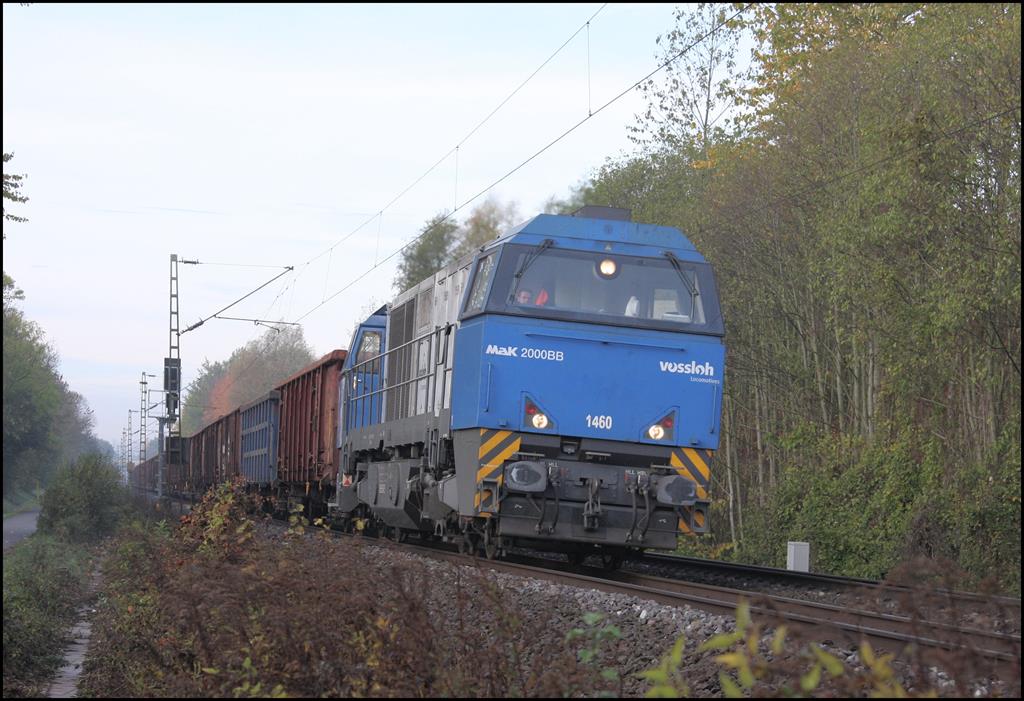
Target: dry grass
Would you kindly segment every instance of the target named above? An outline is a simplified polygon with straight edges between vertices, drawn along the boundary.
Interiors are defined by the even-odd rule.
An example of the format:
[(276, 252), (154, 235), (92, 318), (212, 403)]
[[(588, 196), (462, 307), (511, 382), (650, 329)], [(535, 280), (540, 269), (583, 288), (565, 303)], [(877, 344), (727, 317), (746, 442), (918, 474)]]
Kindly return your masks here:
[(268, 538), (245, 513), (245, 499), (239, 490), (223, 488), (196, 509), (175, 532), (137, 529), (124, 537), (107, 564), (104, 592), (85, 675), (87, 694), (98, 696), (317, 696), (464, 697), (592, 695), (617, 688), (560, 639), (540, 635), (544, 617), (531, 621), (505, 606), (501, 592), (481, 577), (439, 582), (419, 563), (389, 564), (354, 542), (289, 535)]

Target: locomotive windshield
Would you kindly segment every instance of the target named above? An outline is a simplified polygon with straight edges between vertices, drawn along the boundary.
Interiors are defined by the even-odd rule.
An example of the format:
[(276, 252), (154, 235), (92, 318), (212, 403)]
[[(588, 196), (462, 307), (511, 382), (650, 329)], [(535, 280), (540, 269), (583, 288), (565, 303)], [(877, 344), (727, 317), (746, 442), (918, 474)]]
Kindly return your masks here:
[(528, 316), (714, 334), (723, 334), (723, 328), (713, 275), (708, 264), (681, 261), (670, 254), (648, 258), (544, 246), (507, 245), (502, 252), (487, 305), (488, 311)]

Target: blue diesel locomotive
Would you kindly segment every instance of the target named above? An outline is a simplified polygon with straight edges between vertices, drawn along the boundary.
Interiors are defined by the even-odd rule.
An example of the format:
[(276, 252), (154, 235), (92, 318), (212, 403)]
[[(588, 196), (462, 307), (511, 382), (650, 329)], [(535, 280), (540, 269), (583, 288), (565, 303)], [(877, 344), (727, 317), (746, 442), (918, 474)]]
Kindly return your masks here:
[(628, 210), (587, 206), (572, 216), (539, 215), (405, 292), (359, 325), (346, 360), (339, 389), (338, 480), (330, 510), (347, 525), (377, 524), (398, 539), (414, 531), (458, 543), (463, 551), (494, 557), (508, 547), (521, 545), (565, 552), (576, 560), (597, 553), (611, 566), (630, 548), (675, 548), (678, 536), (707, 530), (712, 457), (718, 447), (725, 351), (723, 322), (712, 268), (678, 229), (630, 222)]

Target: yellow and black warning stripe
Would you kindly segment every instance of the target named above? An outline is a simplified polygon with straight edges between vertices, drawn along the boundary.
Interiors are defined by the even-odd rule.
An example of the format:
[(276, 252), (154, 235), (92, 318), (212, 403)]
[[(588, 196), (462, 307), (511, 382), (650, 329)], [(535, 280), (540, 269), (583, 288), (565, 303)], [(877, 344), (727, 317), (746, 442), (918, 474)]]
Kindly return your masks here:
[(701, 500), (707, 500), (710, 487), (710, 470), (714, 451), (704, 449), (679, 448), (671, 450), (670, 463), (679, 475), (691, 480), (696, 484), (697, 497)]
[[(502, 466), (506, 460), (519, 451), (521, 444), (521, 438), (516, 432), (490, 429), (480, 429), (480, 446), (478, 456), (478, 468), (476, 482), (475, 508), (479, 509), (482, 501), (493, 496), (491, 488), (483, 488), (484, 481), (488, 480), (500, 487), (503, 480)], [(489, 516), (491, 513), (481, 512), (481, 515)]]
[(711, 486), (711, 460), (716, 451), (691, 448), (673, 448), (669, 461), (676, 472), (697, 485), (697, 498), (702, 501), (708, 499), (708, 491)]
[[(694, 482), (696, 486), (696, 494), (699, 501), (707, 501), (710, 487), (710, 473), (714, 451), (705, 449), (681, 448), (672, 449), (670, 463), (678, 474)], [(681, 518), (678, 523), (680, 531), (684, 534), (691, 534), (695, 532), (702, 532), (706, 531), (705, 514), (703, 510), (683, 507), (690, 518), (686, 519)], [(689, 522), (692, 518), (693, 526), (692, 530)]]
[[(688, 518), (680, 518), (678, 522), (679, 531), (686, 535), (693, 535), (697, 532), (705, 533), (706, 527), (705, 514), (703, 510), (695, 509), (688, 507), (682, 507), (683, 511), (690, 517)], [(690, 528), (690, 519), (693, 521), (694, 529)]]

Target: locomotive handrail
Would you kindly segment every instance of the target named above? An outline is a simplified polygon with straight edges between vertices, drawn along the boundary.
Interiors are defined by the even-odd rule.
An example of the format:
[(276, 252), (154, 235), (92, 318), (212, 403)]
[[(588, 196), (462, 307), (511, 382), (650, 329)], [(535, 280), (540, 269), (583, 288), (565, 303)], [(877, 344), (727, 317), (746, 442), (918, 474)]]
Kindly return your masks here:
[[(350, 402), (363, 401), (359, 409), (360, 419), (365, 419), (368, 411), (374, 411), (376, 397), (380, 398), (380, 410), (386, 412), (385, 395), (388, 391), (397, 391), (410, 385), (426, 381), (423, 395), (426, 400), (425, 411), (435, 410), (437, 402), (437, 366), (444, 364), (443, 373), (445, 386), (452, 370), (447, 361), (448, 343), (444, 343), (444, 356), (440, 354), (442, 333), (447, 338), (455, 324), (446, 324), (426, 332), (400, 345), (353, 365), (342, 372), (344, 392), (344, 405), (341, 409), (345, 430), (351, 429)], [(427, 369), (401, 381), (389, 383), (386, 370), (395, 359), (402, 363), (410, 362), (408, 355), (412, 348), (425, 341), (429, 342)], [(372, 389), (350, 387), (349, 378), (354, 377), (360, 380), (368, 375), (379, 375), (380, 386)], [(421, 392), (415, 391), (412, 402), (417, 404)], [(403, 364), (397, 371), (401, 376), (406, 368)], [(430, 358), (432, 352), (435, 359)]]

